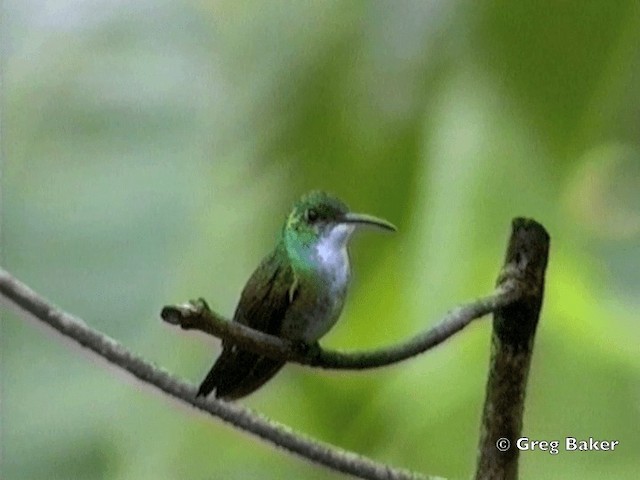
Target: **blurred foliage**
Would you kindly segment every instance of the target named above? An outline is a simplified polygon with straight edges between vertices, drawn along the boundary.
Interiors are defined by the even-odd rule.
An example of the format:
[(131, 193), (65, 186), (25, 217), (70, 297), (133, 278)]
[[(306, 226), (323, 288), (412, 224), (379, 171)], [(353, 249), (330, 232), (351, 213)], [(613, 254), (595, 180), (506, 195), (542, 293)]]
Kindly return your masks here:
[[(620, 441), (615, 453), (521, 453), (522, 478), (637, 478), (640, 444), (640, 301), (640, 3), (631, 0), (538, 2), (472, 1), (138, 1), (6, 1), (2, 37), (3, 65), (2, 265), (50, 299), (164, 368), (198, 383), (220, 348), (216, 340), (162, 326), (157, 316), (162, 305), (203, 295), (219, 311), (230, 315), (245, 280), (273, 243), (290, 204), (304, 191), (318, 187), (338, 194), (355, 209), (383, 216), (401, 227), (396, 236), (362, 234), (352, 245), (355, 279), (343, 318), (323, 344), (346, 349), (384, 345), (427, 327), (457, 303), (490, 292), (503, 256), (511, 217), (524, 214), (542, 222), (553, 236), (547, 290), (529, 383), (524, 433), (532, 439), (595, 438)], [(2, 312), (2, 477), (6, 479), (340, 478), (157, 395), (39, 327)], [(324, 372), (291, 365), (245, 403), (305, 433), (392, 464), (453, 478), (467, 478), (473, 472), (489, 350), (489, 320), (476, 324), (430, 354), (390, 368), (367, 372)]]

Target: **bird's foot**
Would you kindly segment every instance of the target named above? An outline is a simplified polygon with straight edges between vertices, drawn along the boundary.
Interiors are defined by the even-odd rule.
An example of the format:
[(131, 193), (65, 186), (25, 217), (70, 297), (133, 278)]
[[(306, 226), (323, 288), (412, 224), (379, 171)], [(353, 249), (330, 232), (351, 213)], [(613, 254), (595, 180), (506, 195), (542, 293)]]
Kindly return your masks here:
[(293, 349), (297, 356), (298, 355), (307, 358), (313, 358), (318, 355), (320, 351), (320, 347), (318, 342), (309, 343), (302, 341), (298, 341), (293, 344)]

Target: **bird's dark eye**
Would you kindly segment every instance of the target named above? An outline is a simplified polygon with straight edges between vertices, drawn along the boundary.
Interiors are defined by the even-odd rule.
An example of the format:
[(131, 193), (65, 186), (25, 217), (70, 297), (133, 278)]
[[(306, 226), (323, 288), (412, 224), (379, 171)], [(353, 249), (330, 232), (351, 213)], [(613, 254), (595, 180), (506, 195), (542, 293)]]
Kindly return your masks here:
[(306, 211), (306, 219), (307, 221), (312, 223), (319, 219), (319, 215), (318, 211), (312, 208), (311, 208), (307, 210)]

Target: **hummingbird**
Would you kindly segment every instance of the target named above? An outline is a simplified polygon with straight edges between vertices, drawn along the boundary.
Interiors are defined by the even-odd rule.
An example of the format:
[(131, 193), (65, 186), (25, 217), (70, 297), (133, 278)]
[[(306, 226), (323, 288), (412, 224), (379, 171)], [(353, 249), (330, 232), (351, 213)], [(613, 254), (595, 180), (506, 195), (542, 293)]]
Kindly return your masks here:
[[(234, 321), (260, 331), (304, 345), (313, 345), (334, 326), (342, 311), (350, 278), (350, 265), (347, 247), (350, 238), (356, 227), (368, 225), (395, 232), (396, 227), (387, 221), (370, 215), (351, 212), (341, 200), (322, 191), (312, 191), (298, 200), (287, 217), (275, 247), (263, 260), (251, 276), (243, 290), (233, 317)], [(273, 377), (284, 365), (285, 361), (272, 359), (243, 349), (229, 342), (222, 341), (223, 350), (199, 387), (197, 396), (206, 396), (214, 390), (217, 398), (234, 400), (252, 393)]]

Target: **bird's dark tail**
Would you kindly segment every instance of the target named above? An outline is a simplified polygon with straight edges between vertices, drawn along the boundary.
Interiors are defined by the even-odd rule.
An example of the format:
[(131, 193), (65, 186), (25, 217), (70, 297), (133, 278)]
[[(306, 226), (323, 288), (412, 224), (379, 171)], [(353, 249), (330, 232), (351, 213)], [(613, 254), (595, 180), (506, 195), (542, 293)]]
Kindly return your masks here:
[(212, 392), (216, 387), (218, 372), (216, 368), (217, 361), (209, 371), (204, 379), (200, 385), (196, 397), (206, 396)]
[(199, 388), (197, 396), (206, 396), (215, 389), (215, 397), (227, 400), (234, 400), (250, 394), (272, 378), (284, 365), (285, 361), (275, 360), (242, 350), (232, 346), (223, 349), (222, 353), (206, 376)]

